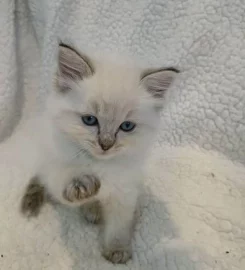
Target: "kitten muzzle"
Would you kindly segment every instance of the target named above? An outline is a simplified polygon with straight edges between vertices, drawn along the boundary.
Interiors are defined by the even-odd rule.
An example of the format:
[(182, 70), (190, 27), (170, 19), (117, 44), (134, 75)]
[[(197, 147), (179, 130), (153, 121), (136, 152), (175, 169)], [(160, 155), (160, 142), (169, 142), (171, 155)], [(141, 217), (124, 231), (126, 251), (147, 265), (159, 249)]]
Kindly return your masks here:
[(100, 134), (98, 140), (100, 147), (101, 145), (102, 150), (106, 151), (113, 147), (114, 144), (116, 139), (114, 135), (113, 136), (107, 133), (108, 134)]

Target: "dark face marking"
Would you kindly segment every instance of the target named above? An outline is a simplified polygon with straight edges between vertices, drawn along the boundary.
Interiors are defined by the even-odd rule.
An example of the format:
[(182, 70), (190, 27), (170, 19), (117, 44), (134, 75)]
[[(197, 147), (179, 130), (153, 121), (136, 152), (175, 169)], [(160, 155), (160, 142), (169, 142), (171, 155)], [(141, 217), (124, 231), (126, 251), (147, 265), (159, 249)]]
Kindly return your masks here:
[(117, 120), (118, 118), (116, 107), (116, 105), (114, 104), (109, 103), (102, 100), (100, 104), (96, 102), (92, 102), (91, 106), (92, 106), (93, 111), (98, 118), (98, 143), (100, 146), (102, 150), (106, 151), (113, 147), (116, 141), (116, 136), (120, 125), (120, 121)]

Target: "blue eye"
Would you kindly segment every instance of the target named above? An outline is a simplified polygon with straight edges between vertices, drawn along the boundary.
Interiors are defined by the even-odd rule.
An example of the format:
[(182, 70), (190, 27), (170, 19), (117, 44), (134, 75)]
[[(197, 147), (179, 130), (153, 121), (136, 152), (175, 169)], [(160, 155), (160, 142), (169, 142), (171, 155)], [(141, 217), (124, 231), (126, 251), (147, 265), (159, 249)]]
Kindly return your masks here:
[(86, 116), (82, 116), (82, 120), (84, 124), (89, 126), (93, 126), (98, 124), (98, 121), (96, 117), (91, 115), (84, 115)]
[(136, 126), (133, 122), (127, 121), (123, 122), (120, 126), (120, 129), (124, 131), (124, 132), (128, 132), (132, 131), (135, 127)]

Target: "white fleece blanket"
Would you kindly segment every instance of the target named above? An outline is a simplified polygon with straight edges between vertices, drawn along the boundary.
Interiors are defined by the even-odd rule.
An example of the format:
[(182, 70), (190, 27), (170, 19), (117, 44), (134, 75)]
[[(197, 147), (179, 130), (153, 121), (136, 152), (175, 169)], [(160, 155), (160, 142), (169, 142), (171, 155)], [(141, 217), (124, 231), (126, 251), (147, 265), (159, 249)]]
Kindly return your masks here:
[(100, 254), (99, 239), (99, 228), (88, 224), (82, 220), (79, 210), (56, 206), (46, 205), (37, 219), (27, 220), (22, 217), (19, 212), (19, 202), (28, 179), (32, 174), (31, 163), (37, 153), (33, 152), (30, 145), (30, 135), (23, 133), (13, 138), (1, 148), (0, 160), (1, 164), (0, 171), (1, 178), (0, 187), (0, 269), (7, 270), (17, 269), (82, 270), (108, 270), (112, 269), (145, 270), (245, 270), (245, 189), (244, 185), (245, 177), (245, 168), (240, 165), (236, 165), (222, 157), (218, 157), (216, 153), (206, 153), (197, 149), (160, 147), (154, 150), (147, 169), (148, 176), (145, 182), (145, 190), (142, 196), (142, 205), (133, 242), (134, 258), (125, 266), (120, 265), (115, 266), (103, 259)]
[[(228, 160), (245, 162), (245, 44), (244, 40), (245, 22), (245, 2), (240, 0), (177, 0), (173, 1), (143, 0), (139, 1), (99, 0), (90, 1), (80, 0), (1, 0), (0, 8), (0, 139), (5, 140), (0, 149), (0, 269), (74, 269), (93, 269), (192, 270), (214, 269), (245, 270), (245, 195), (244, 188), (245, 168)], [(162, 117), (161, 132), (157, 145), (150, 159), (142, 212), (135, 234), (134, 245), (134, 259), (126, 266), (113, 266), (102, 259), (99, 252), (97, 228), (85, 225), (80, 219), (80, 213), (59, 207), (46, 206), (39, 218), (28, 222), (19, 215), (18, 206), (23, 189), (31, 174), (31, 162), (36, 154), (28, 141), (31, 130), (25, 123), (36, 111), (41, 110), (51, 83), (51, 72), (55, 59), (55, 49), (59, 40), (71, 43), (82, 50), (105, 50), (131, 54), (139, 58), (144, 66), (177, 66), (182, 72), (171, 91)], [(223, 153), (225, 157), (195, 149), (164, 146), (163, 142), (169, 145), (196, 144), (209, 150), (216, 150)], [(13, 137), (8, 139), (13, 130)]]

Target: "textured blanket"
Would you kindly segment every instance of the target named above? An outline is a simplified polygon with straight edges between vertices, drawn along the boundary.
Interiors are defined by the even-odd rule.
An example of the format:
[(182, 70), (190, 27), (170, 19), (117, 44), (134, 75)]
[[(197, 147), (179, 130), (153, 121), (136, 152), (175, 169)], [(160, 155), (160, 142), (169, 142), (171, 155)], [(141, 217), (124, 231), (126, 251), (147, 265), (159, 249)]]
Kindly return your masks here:
[[(80, 0), (1, 0), (0, 5), (0, 136), (2, 143), (0, 149), (0, 269), (75, 269), (89, 269), (196, 270), (210, 269), (245, 270), (245, 167), (234, 162), (245, 163), (245, 44), (244, 40), (245, 22), (245, 2), (238, 0), (179, 0), (171, 1), (143, 0), (139, 1), (99, 0), (90, 1)], [(101, 257), (98, 242), (99, 230), (84, 223), (79, 212), (59, 206), (46, 205), (38, 219), (27, 221), (19, 215), (19, 201), (26, 183), (32, 173), (32, 162), (36, 154), (30, 142), (33, 131), (27, 122), (35, 113), (41, 110), (51, 83), (51, 71), (55, 61), (55, 51), (60, 40), (71, 43), (82, 50), (115, 51), (132, 55), (138, 58), (143, 66), (177, 66), (182, 72), (170, 93), (162, 116), (161, 133), (148, 164), (148, 176), (145, 182), (145, 192), (142, 196), (142, 210), (136, 229), (134, 241), (134, 258), (125, 266), (113, 266)], [(197, 144), (198, 148), (181, 147), (188, 144)], [(206, 152), (199, 147), (212, 151)]]

